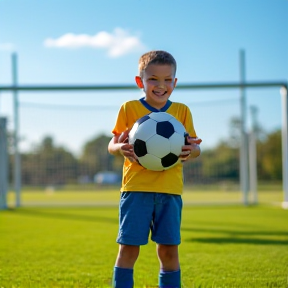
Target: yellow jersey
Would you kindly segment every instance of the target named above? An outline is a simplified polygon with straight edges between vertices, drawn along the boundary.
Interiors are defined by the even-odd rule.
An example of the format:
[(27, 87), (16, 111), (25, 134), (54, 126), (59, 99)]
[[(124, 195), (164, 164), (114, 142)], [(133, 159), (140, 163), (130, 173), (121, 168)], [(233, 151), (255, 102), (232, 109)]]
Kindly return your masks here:
[[(183, 165), (180, 160), (179, 163), (168, 170), (160, 171), (152, 171), (145, 168), (136, 162), (130, 162), (125, 156), (123, 167), (123, 172), (121, 192), (127, 191), (144, 192), (155, 192), (181, 195), (183, 190)], [(134, 123), (140, 118), (152, 112), (165, 112), (170, 114), (173, 116), (183, 124), (188, 134), (192, 137), (197, 137), (193, 124), (192, 115), (190, 109), (185, 104), (174, 102), (168, 100), (165, 106), (159, 110), (151, 106), (142, 98), (139, 100), (126, 101), (120, 108), (114, 129), (112, 131), (113, 135), (118, 135), (127, 129), (131, 129)]]

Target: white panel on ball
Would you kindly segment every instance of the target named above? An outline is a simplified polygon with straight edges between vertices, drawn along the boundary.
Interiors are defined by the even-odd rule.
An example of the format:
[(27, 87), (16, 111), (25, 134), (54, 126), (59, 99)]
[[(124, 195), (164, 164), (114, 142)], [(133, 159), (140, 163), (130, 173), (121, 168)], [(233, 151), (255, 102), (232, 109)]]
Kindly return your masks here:
[(182, 151), (182, 148), (178, 145), (180, 144), (182, 140), (183, 145), (181, 146), (184, 146), (185, 142), (185, 138), (179, 134), (178, 133), (174, 133), (169, 139), (170, 143), (170, 151), (176, 155), (178, 155), (179, 156)]
[[(156, 134), (156, 124), (157, 124), (154, 120), (150, 119), (149, 119), (142, 123), (138, 126), (136, 131), (134, 132), (134, 136), (130, 131), (129, 136), (129, 143), (134, 143), (136, 139), (137, 138), (141, 140), (146, 141), (154, 135)], [(130, 139), (130, 132), (131, 134), (131, 141)], [(133, 127), (131, 131), (132, 131), (134, 127)], [(146, 123), (145, 124), (145, 125), (142, 124)]]
[(158, 122), (167, 121), (174, 117), (172, 115), (165, 112), (153, 112), (149, 114), (149, 117), (152, 119), (156, 120)]
[(149, 170), (158, 171), (162, 171), (164, 170), (161, 162), (161, 159), (150, 154), (146, 154), (145, 156), (141, 157), (138, 158), (138, 160), (142, 166), (147, 167), (149, 167)]
[(170, 148), (169, 139), (163, 138), (163, 137), (156, 134), (155, 133), (146, 143), (147, 151), (148, 153), (158, 157), (159, 158), (161, 158), (170, 153)]

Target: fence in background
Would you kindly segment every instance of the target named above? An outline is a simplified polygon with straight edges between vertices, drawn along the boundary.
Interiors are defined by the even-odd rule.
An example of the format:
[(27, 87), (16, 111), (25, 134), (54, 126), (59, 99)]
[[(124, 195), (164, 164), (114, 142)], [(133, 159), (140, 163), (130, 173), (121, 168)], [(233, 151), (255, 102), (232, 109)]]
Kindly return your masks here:
[[(18, 104), (21, 132), (19, 136), (21, 160), (21, 175), (22, 187), (30, 190), (57, 191), (65, 190), (65, 188), (83, 190), (88, 189), (96, 190), (97, 184), (110, 184), (105, 171), (115, 171), (117, 175), (121, 174), (122, 163), (120, 159), (112, 157), (107, 152), (107, 145), (110, 138), (109, 132), (95, 133), (94, 127), (97, 123), (108, 131), (112, 129), (119, 107), (118, 103), (111, 105), (101, 105), (96, 103), (95, 106), (56, 104), (33, 103), (26, 101), (24, 93)], [(229, 153), (232, 160), (229, 164), (213, 163), (213, 149), (208, 148), (203, 150), (202, 156), (198, 159), (189, 161), (184, 166), (185, 185), (199, 187), (203, 190), (212, 185), (216, 191), (237, 191), (241, 190), (240, 175), (240, 153), (239, 148), (232, 145)], [(219, 129), (219, 123), (210, 119), (217, 119), (217, 113), (223, 113), (223, 107), (227, 106), (226, 110), (238, 111), (234, 116), (239, 117), (239, 102), (236, 95), (235, 101), (221, 100), (218, 106), (217, 101), (201, 103), (187, 103), (187, 99), (183, 100), (191, 109), (197, 124), (197, 113), (208, 113), (206, 126), (210, 126), (212, 130)], [(15, 166), (14, 145), (10, 145), (10, 186), (13, 190), (14, 170)], [(77, 134), (82, 139), (78, 147), (65, 147), (65, 143), (72, 143), (66, 139), (72, 134)], [(71, 103), (73, 98), (81, 98), (85, 103), (85, 95), (74, 92), (69, 96)], [(229, 130), (229, 118), (227, 114), (226, 126), (221, 126), (221, 132)], [(92, 141), (103, 152), (98, 155), (93, 148)], [(13, 135), (12, 122), (10, 119), (9, 124), (9, 136)], [(55, 150), (54, 156), (48, 157), (50, 147)], [(242, 197), (242, 203), (248, 201), (248, 193)], [(71, 125), (73, 118), (77, 118), (78, 126)], [(54, 91), (55, 102), (59, 97), (59, 92)], [(84, 151), (85, 145), (92, 145), (90, 151), (87, 147), (86, 155)], [(41, 155), (41, 149), (48, 149), (46, 155)], [(89, 136), (81, 133), (86, 130), (91, 132)], [(44, 131), (43, 126), (45, 122), (49, 124)], [(128, 96), (135, 99), (135, 92)], [(87, 165), (90, 160), (95, 164)], [(20, 196), (14, 201), (20, 201)], [(102, 173), (102, 181), (101, 178), (98, 173)], [(235, 95), (237, 90), (230, 94)], [(105, 98), (104, 94), (100, 98)], [(42, 163), (46, 163), (44, 168)], [(61, 132), (57, 132), (60, 128)], [(206, 160), (210, 157), (210, 161)]]

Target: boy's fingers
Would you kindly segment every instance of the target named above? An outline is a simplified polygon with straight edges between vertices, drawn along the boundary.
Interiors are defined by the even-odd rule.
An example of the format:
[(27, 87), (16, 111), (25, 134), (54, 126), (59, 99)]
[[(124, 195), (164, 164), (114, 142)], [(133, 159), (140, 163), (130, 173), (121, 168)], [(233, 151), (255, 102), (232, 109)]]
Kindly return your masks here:
[(200, 144), (202, 141), (202, 139), (198, 138), (190, 138), (191, 142), (191, 143)]
[(182, 151), (180, 155), (181, 156), (186, 156), (190, 154), (192, 152), (189, 150), (184, 150), (186, 151)]
[(133, 152), (133, 146), (129, 144), (123, 144), (121, 148), (121, 150), (129, 152)]
[(129, 133), (131, 129), (128, 129), (126, 130), (120, 134), (120, 135), (118, 139), (118, 143), (128, 143), (128, 139)]
[(185, 144), (188, 145), (190, 144), (188, 143), (191, 143), (200, 144), (202, 141), (203, 140), (197, 137), (192, 137), (188, 135), (190, 134), (186, 133), (184, 134), (185, 140)]

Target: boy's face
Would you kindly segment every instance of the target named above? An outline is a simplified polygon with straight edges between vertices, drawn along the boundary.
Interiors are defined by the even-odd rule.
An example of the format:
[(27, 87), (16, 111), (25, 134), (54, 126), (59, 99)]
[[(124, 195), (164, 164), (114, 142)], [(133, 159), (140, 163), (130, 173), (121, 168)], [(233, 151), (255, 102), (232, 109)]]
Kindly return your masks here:
[(145, 99), (148, 104), (157, 109), (162, 108), (166, 103), (174, 89), (176, 85), (177, 79), (174, 75), (175, 75), (174, 67), (171, 65), (149, 64), (143, 73), (143, 77), (136, 76), (135, 80), (139, 88), (143, 88), (146, 95)]

